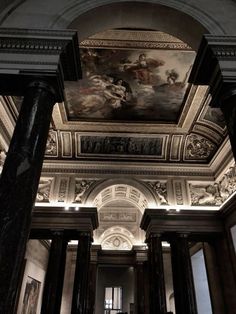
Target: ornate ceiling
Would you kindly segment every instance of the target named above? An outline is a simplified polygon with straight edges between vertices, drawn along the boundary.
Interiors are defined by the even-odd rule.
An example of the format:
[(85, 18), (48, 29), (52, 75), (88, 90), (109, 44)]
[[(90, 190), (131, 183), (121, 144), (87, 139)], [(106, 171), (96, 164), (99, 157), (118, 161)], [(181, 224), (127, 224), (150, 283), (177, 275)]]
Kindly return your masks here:
[[(219, 109), (209, 107), (210, 97), (207, 86), (194, 86), (188, 83), (188, 77), (196, 54), (188, 45), (176, 38), (165, 33), (150, 30), (116, 29), (94, 35), (80, 43), (80, 49), (83, 79), (76, 83), (65, 83), (65, 102), (55, 105), (45, 153), (45, 160), (37, 197), (36, 204), (42, 206), (54, 206), (70, 204), (73, 211), (80, 205), (95, 206), (99, 209), (99, 218), (100, 226), (95, 235), (95, 241), (105, 248), (130, 248), (132, 244), (143, 242), (144, 235), (138, 226), (144, 209), (151, 206), (169, 208), (212, 206), (217, 209), (235, 192), (235, 169), (232, 163), (232, 156), (223, 117)], [(1, 116), (1, 149), (7, 150), (7, 140), (10, 136), (20, 108), (21, 98), (4, 97), (2, 101)]]
[(49, 143), (46, 153), (47, 157), (108, 160), (135, 160), (190, 164), (194, 163), (209, 164), (214, 157), (226, 137), (226, 129), (221, 110), (207, 106), (210, 100), (207, 87), (188, 85), (188, 78), (196, 53), (186, 44), (173, 36), (157, 31), (131, 30), (118, 30), (106, 31), (92, 36), (80, 44), (83, 79), (77, 83), (66, 83), (66, 101), (55, 108), (53, 122), (53, 129), (50, 134), (50, 141), (56, 143), (57, 149), (52, 150)]
[[(140, 30), (124, 30), (120, 29), (106, 31), (90, 37), (80, 44), (80, 49), (83, 79), (78, 82), (65, 84), (66, 102), (55, 106), (52, 123), (46, 150), (46, 158), (81, 160), (104, 160), (149, 161), (184, 164), (209, 164), (217, 153), (226, 137), (226, 129), (221, 110), (207, 106), (210, 100), (207, 87), (199, 86), (194, 86), (188, 83), (188, 77), (196, 54), (188, 45), (176, 38), (163, 32)], [(20, 99), (15, 98), (16, 104), (19, 108)]]

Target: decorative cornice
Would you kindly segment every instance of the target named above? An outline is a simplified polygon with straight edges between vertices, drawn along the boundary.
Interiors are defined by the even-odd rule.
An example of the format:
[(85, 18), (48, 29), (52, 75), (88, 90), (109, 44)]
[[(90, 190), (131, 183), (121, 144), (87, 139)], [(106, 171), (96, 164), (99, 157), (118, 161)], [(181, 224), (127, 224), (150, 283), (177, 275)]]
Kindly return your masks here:
[(210, 105), (213, 107), (221, 107), (221, 100), (225, 98), (229, 89), (234, 88), (235, 90), (236, 78), (236, 36), (224, 36), (204, 35), (197, 54), (189, 79), (189, 82), (199, 85), (209, 85), (212, 98)]
[(192, 236), (209, 236), (212, 234), (223, 233), (223, 226), (221, 221), (220, 216), (218, 211), (208, 211), (204, 210), (200, 211), (184, 210), (179, 212), (173, 211), (167, 211), (163, 209), (146, 209), (142, 218), (140, 228), (146, 231), (147, 238), (154, 233), (162, 234), (166, 234), (174, 232), (179, 233), (187, 233)]
[(163, 178), (165, 176), (181, 176), (204, 178), (210, 180), (214, 180), (214, 174), (208, 166), (190, 165), (183, 166), (183, 165), (177, 163), (173, 164), (154, 163), (153, 166), (150, 166), (150, 162), (146, 164), (144, 163), (134, 163), (133, 165), (128, 162), (108, 162), (96, 161), (96, 164), (90, 162), (76, 161), (71, 162), (67, 161), (59, 161), (58, 164), (55, 160), (53, 161), (44, 161), (43, 174), (54, 173), (66, 174), (103, 175), (129, 175), (145, 176), (146, 179), (150, 176), (158, 176)]
[(33, 81), (39, 79), (48, 81), (53, 87), (56, 93), (56, 101), (64, 101), (64, 80), (78, 80), (81, 76), (77, 32), (69, 30), (62, 31), (52, 30), (22, 29), (0, 28), (0, 59), (1, 79), (3, 83), (0, 92), (5, 95), (23, 95), (25, 88)]
[(78, 211), (70, 212), (72, 211), (65, 211), (65, 207), (53, 207), (47, 206), (49, 207), (43, 206), (45, 207), (35, 207), (33, 213), (31, 229), (36, 231), (39, 230), (51, 230), (55, 229), (66, 230), (70, 230), (68, 231), (74, 230), (78, 232), (88, 232), (92, 233), (98, 226), (98, 220), (97, 209), (94, 207), (80, 207)]

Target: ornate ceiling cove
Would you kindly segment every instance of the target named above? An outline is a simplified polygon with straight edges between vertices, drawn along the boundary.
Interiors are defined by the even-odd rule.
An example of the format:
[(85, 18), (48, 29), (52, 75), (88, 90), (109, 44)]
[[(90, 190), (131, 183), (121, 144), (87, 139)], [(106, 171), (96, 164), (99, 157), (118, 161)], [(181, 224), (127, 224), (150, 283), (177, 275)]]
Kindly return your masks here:
[[(210, 99), (208, 87), (188, 85), (187, 79), (196, 53), (188, 45), (176, 38), (162, 32), (154, 31), (116, 29), (103, 32), (90, 37), (82, 42), (80, 47), (83, 72), (83, 81), (72, 83), (66, 82), (66, 101), (55, 106), (45, 154), (45, 160), (102, 161), (127, 161), (167, 163), (171, 165), (210, 165), (216, 156), (226, 137), (226, 129), (221, 109), (212, 108), (208, 106)], [(14, 97), (15, 105), (9, 97), (4, 99), (15, 120), (17, 108), (19, 109), (21, 99)]]
[[(188, 78), (196, 53), (186, 44), (180, 40), (163, 32), (136, 30), (119, 30), (106, 31), (92, 36), (80, 43), (81, 58), (83, 73), (83, 81), (66, 84), (66, 101), (54, 111), (54, 124), (60, 128), (58, 136), (60, 140), (62, 158), (88, 159), (131, 160), (152, 160), (173, 163), (196, 163), (209, 164), (226, 137), (226, 129), (221, 110), (208, 107), (210, 98), (207, 88), (194, 86), (187, 83)], [(98, 131), (103, 134), (93, 134)]]

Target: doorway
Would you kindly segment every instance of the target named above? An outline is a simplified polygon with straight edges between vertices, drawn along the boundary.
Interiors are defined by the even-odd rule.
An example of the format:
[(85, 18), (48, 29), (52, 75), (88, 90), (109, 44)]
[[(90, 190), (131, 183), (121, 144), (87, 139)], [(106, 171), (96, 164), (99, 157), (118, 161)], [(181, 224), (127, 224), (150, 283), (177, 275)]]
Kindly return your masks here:
[(115, 314), (121, 312), (126, 312), (130, 314), (130, 309), (134, 301), (134, 268), (131, 266), (125, 266), (99, 266), (98, 269), (97, 279), (96, 296), (95, 314)]

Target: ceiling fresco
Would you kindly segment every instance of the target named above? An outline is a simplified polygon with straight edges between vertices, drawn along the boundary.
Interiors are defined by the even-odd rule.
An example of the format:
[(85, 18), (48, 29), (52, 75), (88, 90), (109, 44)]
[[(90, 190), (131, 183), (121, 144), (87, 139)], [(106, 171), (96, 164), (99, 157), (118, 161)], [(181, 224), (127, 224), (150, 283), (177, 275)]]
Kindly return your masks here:
[[(207, 164), (213, 159), (227, 135), (223, 114), (220, 109), (209, 107), (210, 98), (208, 87), (194, 86), (188, 83), (188, 79), (195, 56), (195, 52), (184, 42), (168, 34), (157, 31), (131, 30), (108, 30), (92, 36), (80, 43), (80, 50), (83, 75), (83, 79), (78, 82), (65, 82), (65, 102), (55, 106), (45, 153), (46, 158), (60, 159), (105, 160), (128, 160), (155, 161), (172, 163)], [(14, 103), (8, 99), (9, 105), (16, 118), (22, 97), (13, 97)]]
[(191, 68), (195, 53), (191, 51), (164, 50), (96, 49), (85, 48), (81, 50), (81, 57), (83, 73), (83, 78), (80, 82), (72, 84), (66, 86), (66, 106), (69, 120), (84, 120), (82, 119), (101, 120), (138, 121), (160, 121), (176, 123), (180, 115), (185, 93), (188, 85), (187, 81)]

